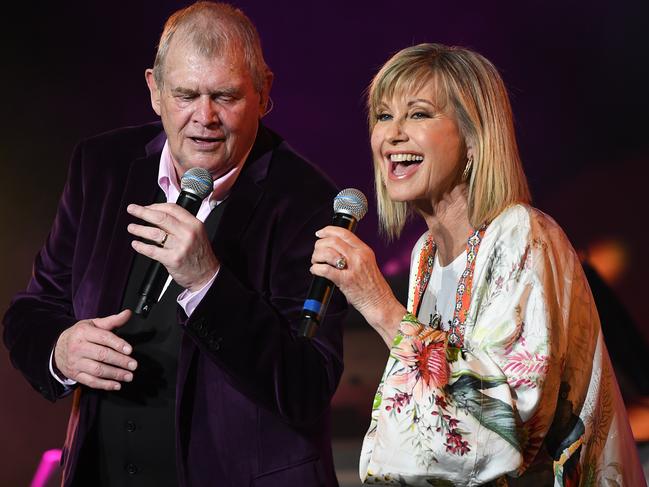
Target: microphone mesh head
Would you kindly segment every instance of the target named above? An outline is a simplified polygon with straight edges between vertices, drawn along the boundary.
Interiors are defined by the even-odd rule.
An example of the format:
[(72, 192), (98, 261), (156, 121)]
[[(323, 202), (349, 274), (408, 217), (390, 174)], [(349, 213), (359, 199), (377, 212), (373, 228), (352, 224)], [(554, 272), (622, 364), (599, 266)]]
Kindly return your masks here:
[(347, 188), (340, 191), (334, 200), (333, 206), (334, 208), (334, 213), (344, 213), (353, 216), (356, 220), (360, 220), (364, 217), (368, 210), (368, 203), (364, 194), (359, 190), (352, 188)]
[(184, 174), (181, 178), (181, 190), (192, 193), (202, 199), (208, 196), (213, 191), (213, 182), (211, 174), (206, 169), (200, 168), (192, 168), (187, 171)]

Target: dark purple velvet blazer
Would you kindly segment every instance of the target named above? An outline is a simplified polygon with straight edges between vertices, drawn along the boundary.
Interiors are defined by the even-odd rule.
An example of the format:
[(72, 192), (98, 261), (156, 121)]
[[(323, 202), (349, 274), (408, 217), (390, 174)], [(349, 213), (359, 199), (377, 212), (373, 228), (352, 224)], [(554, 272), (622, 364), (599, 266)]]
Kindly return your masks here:
[[(331, 221), (334, 186), (325, 176), (290, 149), (278, 136), (261, 126), (255, 144), (226, 204), (212, 248), (223, 264), (213, 286), (188, 321), (181, 310), (178, 323), (184, 330), (177, 371), (176, 432), (177, 469), (180, 485), (259, 486), (337, 486), (330, 447), (329, 404), (342, 372), (342, 318), (346, 305), (340, 295), (334, 297), (323, 325), (313, 341), (295, 338), (299, 315), (311, 278), (308, 270), (316, 231)], [(109, 315), (119, 311), (134, 254), (126, 228), (132, 220), (125, 209), (129, 203), (148, 204), (154, 201), (159, 158), (165, 138), (160, 123), (122, 129), (83, 141), (75, 150), (54, 225), (35, 262), (33, 276), (26, 291), (16, 296), (4, 319), (4, 339), (13, 363), (37, 390), (51, 401), (63, 396), (64, 390), (50, 375), (47, 361), (59, 333), (79, 320)], [(72, 482), (82, 446), (94, 419), (98, 397), (91, 388), (76, 387), (64, 453), (65, 486)]]

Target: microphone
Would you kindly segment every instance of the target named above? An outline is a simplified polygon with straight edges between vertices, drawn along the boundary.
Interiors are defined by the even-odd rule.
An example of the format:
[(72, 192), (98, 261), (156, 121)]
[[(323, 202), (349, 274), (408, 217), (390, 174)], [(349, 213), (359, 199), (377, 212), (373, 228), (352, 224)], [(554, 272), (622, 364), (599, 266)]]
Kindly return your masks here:
[[(310, 338), (314, 336), (324, 316), (335, 286), (330, 280), (320, 276), (314, 276), (301, 314), (301, 322), (299, 336)], [(368, 203), (364, 194), (359, 190), (352, 188), (348, 188), (339, 192), (333, 202), (334, 214), (331, 225), (347, 229), (351, 232), (355, 231), (358, 221), (364, 217), (368, 209)]]
[[(181, 179), (181, 192), (176, 202), (176, 204), (190, 212), (194, 216), (198, 213), (203, 199), (209, 195), (213, 189), (213, 182), (211, 174), (206, 169), (200, 168), (191, 168), (185, 172)], [(139, 297), (134, 312), (146, 319), (155, 304), (158, 300), (166, 282), (168, 276), (168, 272), (164, 266), (158, 261), (152, 261), (148, 269), (139, 291)]]

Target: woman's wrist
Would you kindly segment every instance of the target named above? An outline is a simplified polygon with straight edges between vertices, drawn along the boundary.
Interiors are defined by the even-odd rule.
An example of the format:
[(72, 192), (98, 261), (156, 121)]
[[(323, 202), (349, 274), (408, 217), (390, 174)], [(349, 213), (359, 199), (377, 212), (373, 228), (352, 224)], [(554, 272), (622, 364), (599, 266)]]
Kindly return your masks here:
[(382, 302), (381, 306), (377, 306), (369, 316), (365, 316), (368, 322), (379, 334), (385, 342), (387, 347), (390, 348), (397, 333), (402, 320), (407, 311), (406, 308), (393, 297), (391, 300)]

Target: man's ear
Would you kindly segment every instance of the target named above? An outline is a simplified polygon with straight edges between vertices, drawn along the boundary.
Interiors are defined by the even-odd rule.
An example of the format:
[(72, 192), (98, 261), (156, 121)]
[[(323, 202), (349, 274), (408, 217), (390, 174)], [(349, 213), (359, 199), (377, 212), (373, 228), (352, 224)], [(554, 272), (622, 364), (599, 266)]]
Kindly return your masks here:
[[(274, 77), (272, 72), (268, 71), (265, 77), (264, 81), (260, 95), (260, 119), (272, 110), (272, 101), (270, 101), (270, 92), (272, 85)], [(271, 105), (269, 108), (269, 101)]]
[(161, 103), (160, 99), (161, 97), (160, 89), (158, 87), (153, 73), (153, 69), (145, 69), (145, 76), (146, 82), (150, 92), (151, 104), (153, 109), (158, 116), (162, 115), (160, 107)]

